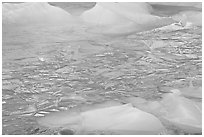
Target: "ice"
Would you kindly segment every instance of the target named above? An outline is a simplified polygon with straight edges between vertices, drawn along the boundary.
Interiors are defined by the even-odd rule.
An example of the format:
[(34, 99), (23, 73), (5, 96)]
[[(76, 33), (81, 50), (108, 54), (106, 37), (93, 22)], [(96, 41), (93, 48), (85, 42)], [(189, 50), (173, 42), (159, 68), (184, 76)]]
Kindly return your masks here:
[[(10, 25), (17, 29), (4, 30), (5, 39), (4, 44), (6, 59), (4, 68), (8, 68), (8, 75), (4, 81), (4, 89), (14, 89), (16, 84), (15, 79), (20, 80), (17, 84), (18, 88), (15, 91), (16, 97), (11, 98), (10, 90), (4, 90), (5, 94), (3, 104), (5, 108), (3, 113), (7, 114), (15, 114), (24, 119), (21, 115), (33, 115), (38, 119), (39, 124), (49, 128), (56, 128), (61, 127), (68, 131), (73, 129), (77, 131), (101, 130), (109, 132), (123, 133), (146, 134), (157, 134), (163, 131), (164, 127), (161, 124), (160, 120), (169, 130), (173, 124), (180, 133), (184, 130), (188, 133), (201, 133), (202, 107), (201, 100), (202, 88), (189, 87), (176, 89), (170, 91), (160, 98), (154, 83), (156, 76), (156, 85), (160, 81), (162, 86), (166, 85), (172, 87), (182, 82), (182, 87), (185, 78), (191, 76), (200, 77), (200, 61), (198, 57), (201, 45), (200, 34), (200, 29), (187, 29), (181, 25), (193, 24), (201, 24), (200, 16), (202, 12), (182, 12), (172, 17), (177, 21), (181, 23), (171, 23), (173, 18), (166, 18), (153, 15), (151, 6), (145, 3), (97, 3), (95, 7), (85, 12), (80, 16), (83, 20), (85, 24), (76, 24), (73, 29), (72, 24), (73, 17), (67, 12), (62, 9), (52, 6), (47, 3), (22, 3), (20, 4), (3, 4), (3, 25)], [(164, 25), (161, 31), (154, 31), (143, 33), (134, 34), (127, 39), (123, 38), (103, 37), (99, 35), (84, 32), (82, 31), (86, 30), (98, 33), (111, 34), (129, 34), (133, 32), (143, 31), (153, 29)], [(12, 120), (16, 115), (11, 115), (10, 120), (17, 124), (21, 123), (20, 127), (27, 129), (34, 124), (27, 121), (20, 121)], [(60, 27), (51, 27), (52, 29), (41, 26), (37, 28), (19, 28), (18, 25), (26, 26), (35, 24), (54, 25), (60, 25)], [(104, 103), (100, 105), (94, 105), (94, 103), (113, 98), (120, 102), (115, 102)], [(14, 134), (10, 129), (19, 130), (12, 125), (4, 129), (5, 134)], [(122, 97), (126, 98), (123, 103), (132, 103), (125, 105), (120, 103)], [(22, 109), (14, 110), (13, 107), (18, 108), (19, 104)], [(36, 100), (31, 94), (39, 96)], [(21, 133), (28, 134), (24, 129)], [(148, 41), (146, 46), (142, 41)], [(85, 104), (91, 104), (91, 105), (80, 107)], [(163, 31), (165, 30), (179, 30), (177, 31)], [(170, 123), (170, 126), (166, 126), (166, 123)], [(10, 122), (3, 123), (4, 126)], [(143, 67), (148, 69), (143, 71)], [(17, 97), (22, 95), (22, 99)], [(35, 134), (45, 134), (39, 132)], [(156, 39), (156, 42), (150, 42)], [(31, 59), (27, 58), (32, 55)], [(24, 124), (28, 122), (30, 125)], [(196, 54), (194, 58), (194, 51)]]
[(58, 25), (62, 24), (66, 24), (66, 23), (71, 21), (72, 20), (72, 16), (67, 12), (60, 8), (52, 6), (47, 3), (40, 3), (42, 2), (37, 3), (33, 3), (29, 2), (30, 3), (22, 3), (18, 4), (4, 3), (2, 6), (3, 15), (2, 20), (4, 25), (14, 24), (23, 25), (43, 24), (47, 24), (45, 25), (52, 24)]
[(167, 120), (171, 123), (183, 130), (189, 133), (198, 133), (202, 132), (202, 112), (200, 106), (201, 106), (201, 102), (196, 102), (181, 96), (179, 95), (181, 95), (180, 91), (176, 90), (173, 91), (173, 93), (165, 94), (161, 102), (161, 103), (166, 111), (166, 114), (162, 117)]
[(82, 20), (88, 24), (92, 25), (92, 32), (111, 34), (126, 34), (134, 32), (138, 32), (148, 30), (168, 25), (173, 23), (174, 21), (170, 18), (166, 17), (162, 17), (151, 15), (150, 13), (152, 9), (151, 6), (145, 3), (97, 3), (93, 8), (89, 10), (84, 12), (81, 16)]
[(186, 88), (174, 89), (172, 90), (179, 90), (183, 96), (188, 97), (198, 98), (202, 98), (202, 88), (201, 87), (195, 88), (197, 87), (184, 87)]
[(148, 2), (151, 4), (166, 5), (176, 6), (180, 6), (184, 7), (184, 6), (188, 7), (192, 6), (193, 7), (202, 8), (202, 3), (200, 2)]
[(145, 98), (137, 97), (125, 97), (127, 98), (123, 98), (123, 101), (126, 103), (130, 103), (134, 106), (137, 107), (141, 105), (142, 104), (147, 103), (147, 100), (143, 99)]
[(139, 108), (150, 113), (152, 113), (158, 117), (161, 120), (167, 124), (168, 123), (173, 126), (186, 132), (187, 133), (201, 133), (202, 131), (202, 103), (191, 100), (182, 96), (182, 93), (178, 90), (172, 90), (172, 93), (168, 93), (164, 94), (162, 99), (160, 100), (162, 101), (149, 101), (149, 102), (142, 105)]
[(60, 113), (56, 113), (56, 115), (49, 115), (43, 118), (39, 119), (39, 124), (49, 127), (61, 127), (70, 129), (74, 129), (77, 131), (102, 131), (107, 132), (105, 131), (112, 132), (110, 131), (117, 132), (121, 132), (129, 134), (131, 133), (138, 134), (158, 134), (164, 130), (164, 128), (160, 121), (156, 117), (151, 114), (145, 112), (136, 108), (134, 108), (131, 104), (128, 104), (124, 105), (120, 105), (98, 108), (86, 111), (80, 113), (72, 112)]
[(180, 13), (173, 16), (172, 18), (177, 21), (180, 21), (181, 22), (183, 26), (185, 26), (190, 23), (191, 24), (195, 26), (202, 26), (202, 12), (196, 11), (182, 11), (184, 12), (180, 12)]
[(202, 99), (202, 87), (194, 87), (192, 83), (192, 81), (190, 81), (189, 84), (189, 86), (181, 88), (168, 88), (164, 89), (166, 88), (163, 89), (165, 93), (166, 92), (175, 92), (173, 93), (178, 92), (182, 94), (180, 95), (188, 98), (201, 99)]
[(111, 130), (115, 131), (119, 130), (120, 131), (135, 131), (135, 133), (139, 132), (143, 132), (143, 135), (147, 133), (152, 132), (152, 134), (157, 134), (161, 132), (164, 128), (159, 120), (154, 116), (148, 113), (142, 111), (136, 108), (133, 108), (132, 105), (128, 104), (127, 105), (117, 106), (102, 109), (98, 109), (89, 111), (82, 113), (82, 119), (84, 119), (82, 122), (82, 127), (83, 127), (87, 130), (107, 130), (111, 131)]
[(162, 122), (166, 123), (170, 128), (173, 124), (173, 126), (186, 132), (187, 133), (201, 133), (202, 131), (202, 102), (192, 100), (187, 98), (183, 96), (183, 94), (180, 90), (176, 89), (171, 90), (171, 93), (166, 93), (162, 95), (162, 99), (160, 100), (150, 101), (136, 97), (134, 98), (128, 98), (125, 100), (127, 103), (131, 103), (134, 106), (146, 112), (151, 113), (158, 117)]

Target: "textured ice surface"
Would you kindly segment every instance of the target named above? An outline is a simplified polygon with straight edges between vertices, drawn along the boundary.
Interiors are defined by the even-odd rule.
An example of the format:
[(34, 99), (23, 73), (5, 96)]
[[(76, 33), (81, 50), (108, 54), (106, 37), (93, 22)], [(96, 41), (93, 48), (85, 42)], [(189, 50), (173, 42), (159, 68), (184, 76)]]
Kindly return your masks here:
[[(59, 126), (63, 121), (64, 117), (68, 115), (73, 116), (67, 111), (62, 115), (60, 111), (72, 110), (73, 114), (78, 114), (82, 112), (105, 108), (113, 106), (121, 105), (120, 102), (127, 103), (131, 103), (139, 109), (153, 114), (161, 120), (161, 116), (166, 116), (166, 121), (162, 120), (162, 124), (168, 129), (164, 134), (201, 134), (198, 120), (201, 111), (202, 61), (202, 30), (200, 26), (191, 25), (183, 27), (181, 24), (174, 24), (149, 31), (130, 34), (132, 35), (118, 35), (123, 37), (106, 35), (102, 35), (90, 32), (87, 24), (77, 22), (71, 23), (68, 19), (68, 23), (58, 26), (50, 27), (49, 22), (42, 20), (42, 25), (36, 26), (39, 23), (26, 23), (18, 28), (17, 22), (22, 23), (20, 19), (16, 22), (13, 22), (8, 26), (3, 23), (2, 42), (2, 130), (3, 134), (55, 134), (60, 130), (65, 132), (59, 134), (75, 134), (74, 130), (65, 127), (63, 130), (42, 127), (36, 123), (36, 118), (43, 117), (52, 116), (58, 120), (55, 112), (60, 112), (62, 119), (59, 118)], [(176, 114), (170, 107), (168, 112), (160, 102), (163, 93), (160, 89), (169, 87), (171, 89), (177, 89), (181, 91), (182, 95), (194, 102), (197, 109), (190, 105), (186, 106), (179, 101), (181, 104)], [(166, 16), (177, 14), (181, 11), (190, 9), (194, 9), (187, 6), (174, 6), (152, 5), (153, 9), (150, 9), (152, 16)], [(53, 13), (47, 10), (54, 7), (47, 4), (40, 6), (38, 2), (36, 6), (38, 10), (31, 6), (32, 13), (35, 20), (43, 16), (53, 17), (47, 15)], [(72, 15), (77, 15), (94, 6), (93, 2), (88, 9), (84, 4), (82, 9), (77, 10), (78, 5), (73, 7), (71, 3), (65, 3), (67, 6), (63, 4)], [(133, 19), (130, 6), (125, 13), (113, 8), (122, 19), (125, 15), (127, 20)], [(25, 18), (30, 18), (27, 13), (30, 15), (29, 8), (23, 8), (25, 12), (17, 12), (10, 14), (15, 16), (19, 13), (19, 17), (26, 15)], [(99, 107), (93, 104), (101, 102), (105, 102), (108, 100), (116, 100), (120, 103), (108, 103)], [(125, 134), (132, 133), (120, 130), (111, 132), (107, 131), (106, 134)], [(187, 120), (180, 115), (186, 115), (183, 111), (189, 112), (188, 117), (195, 120)], [(189, 79), (193, 79), (193, 87), (188, 88)], [(138, 12), (144, 12), (148, 14), (145, 7)], [(78, 134), (92, 134), (89, 132), (81, 132)], [(100, 132), (94, 131), (95, 134), (102, 134), (105, 132)], [(136, 134), (144, 134), (144, 132), (136, 131)], [(177, 104), (170, 102), (169, 105), (173, 104), (177, 109)], [(12, 11), (16, 10), (14, 5), (10, 4), (13, 9)], [(61, 10), (54, 10), (61, 15)], [(89, 105), (86, 107), (79, 107), (85, 104)], [(29, 2), (28, 7), (33, 4)], [(54, 25), (58, 24), (57, 19)], [(69, 10), (70, 6), (74, 10)], [(36, 12), (40, 14), (33, 14)]]

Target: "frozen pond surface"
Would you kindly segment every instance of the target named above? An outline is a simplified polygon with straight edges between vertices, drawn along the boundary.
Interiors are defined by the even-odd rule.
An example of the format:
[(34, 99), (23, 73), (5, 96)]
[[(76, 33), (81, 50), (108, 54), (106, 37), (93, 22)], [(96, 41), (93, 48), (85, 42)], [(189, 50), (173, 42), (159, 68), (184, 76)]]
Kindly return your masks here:
[[(58, 26), (54, 27), (40, 26), (16, 27), (15, 26), (3, 27), (3, 33), (2, 62), (3, 66), (2, 73), (2, 122), (3, 134), (58, 134), (59, 129), (51, 129), (39, 126), (35, 119), (56, 111), (62, 111), (85, 104), (91, 104), (113, 100), (120, 100), (126, 97), (141, 97), (147, 100), (153, 101), (159, 99), (163, 90), (170, 88), (179, 88), (188, 87), (191, 80), (194, 87), (201, 87), (202, 79), (202, 28), (194, 26), (177, 30), (169, 29), (158, 29), (144, 32), (136, 33), (126, 36), (115, 37), (96, 34), (86, 32), (86, 26), (79, 27), (77, 23), (72, 26)], [(164, 134), (189, 134), (180, 130), (170, 129)], [(66, 134), (72, 134), (72, 131), (66, 131), (71, 133), (63, 133)], [(87, 133), (90, 134), (99, 134), (97, 133)]]

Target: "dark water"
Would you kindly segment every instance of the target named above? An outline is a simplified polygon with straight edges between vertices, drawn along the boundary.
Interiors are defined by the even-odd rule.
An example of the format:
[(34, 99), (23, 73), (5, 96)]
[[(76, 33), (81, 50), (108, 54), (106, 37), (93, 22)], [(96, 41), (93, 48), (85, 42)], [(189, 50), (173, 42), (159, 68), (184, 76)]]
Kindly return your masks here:
[[(128, 96), (137, 96), (142, 97), (148, 100), (155, 100), (160, 97), (158, 89), (164, 87), (173, 87), (175, 88), (188, 86), (190, 80), (193, 80), (193, 85), (197, 87), (201, 86), (202, 76), (202, 32), (200, 27), (192, 27), (187, 29), (177, 30), (156, 30), (134, 34), (126, 37), (113, 38), (82, 32), (80, 28), (74, 32), (67, 26), (50, 28), (41, 26), (17, 28), (8, 27), (3, 26), (2, 68), (2, 122), (3, 134), (57, 134), (58, 130), (53, 130), (39, 126), (36, 122), (36, 118), (55, 111), (67, 110), (71, 107), (77, 106), (81, 104), (103, 102), (109, 100), (118, 99)], [(181, 131), (170, 132), (169, 130), (168, 134), (186, 134)]]

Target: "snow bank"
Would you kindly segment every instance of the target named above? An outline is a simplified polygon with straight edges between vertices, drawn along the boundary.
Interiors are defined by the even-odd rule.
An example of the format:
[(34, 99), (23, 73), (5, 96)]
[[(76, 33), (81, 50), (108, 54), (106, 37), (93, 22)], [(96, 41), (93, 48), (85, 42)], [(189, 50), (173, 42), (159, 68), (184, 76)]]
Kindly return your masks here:
[(172, 24), (174, 21), (170, 18), (161, 17), (155, 16), (150, 14), (152, 10), (151, 6), (145, 3), (97, 3), (93, 8), (89, 10), (84, 12), (81, 16), (82, 20), (88, 24), (92, 27), (92, 31), (100, 33), (115, 34), (129, 33), (142, 31), (149, 30), (167, 25)]
[(45, 25), (52, 24), (61, 24), (66, 23), (66, 22), (71, 20), (71, 15), (67, 12), (57, 7), (52, 6), (47, 3), (43, 3), (37, 2), (39, 3), (22, 3), (18, 4), (4, 3), (2, 6), (3, 10), (3, 14), (2, 21), (3, 19), (3, 24), (7, 25), (10, 24), (26, 25), (37, 24), (47, 24)]

